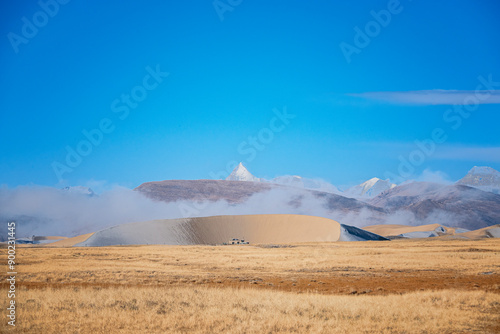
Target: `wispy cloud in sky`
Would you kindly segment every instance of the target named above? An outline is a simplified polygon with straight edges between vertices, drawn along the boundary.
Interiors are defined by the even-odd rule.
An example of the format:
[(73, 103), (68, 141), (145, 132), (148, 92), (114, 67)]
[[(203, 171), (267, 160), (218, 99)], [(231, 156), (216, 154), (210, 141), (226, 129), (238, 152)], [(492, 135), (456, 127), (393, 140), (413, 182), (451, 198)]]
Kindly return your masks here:
[(500, 104), (500, 90), (437, 90), (399, 91), (388, 91), (370, 92), (351, 94), (347, 94), (350, 96), (359, 97), (365, 99), (383, 101), (398, 104), (421, 105), (457, 105), (480, 104)]
[[(426, 156), (426, 160), (469, 161), (473, 164), (480, 163), (500, 163), (500, 146), (491, 146), (469, 145), (458, 143), (438, 144), (431, 154)], [(384, 158), (396, 158), (401, 154), (406, 157), (411, 152), (419, 149), (415, 142), (405, 142), (376, 141), (372, 142), (365, 142), (360, 145), (369, 151), (377, 150)]]
[(500, 147), (489, 147), (473, 146), (451, 145), (446, 145), (436, 151), (434, 158), (444, 160), (476, 161), (491, 162), (500, 162)]

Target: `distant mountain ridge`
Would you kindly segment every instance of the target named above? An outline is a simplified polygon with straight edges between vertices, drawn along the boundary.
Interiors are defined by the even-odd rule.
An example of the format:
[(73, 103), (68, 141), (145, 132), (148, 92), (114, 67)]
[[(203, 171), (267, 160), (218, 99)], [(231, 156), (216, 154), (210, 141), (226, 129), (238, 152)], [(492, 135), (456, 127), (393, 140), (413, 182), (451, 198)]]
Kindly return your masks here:
[(362, 226), (387, 223), (415, 225), (439, 223), (449, 226), (470, 229), (478, 229), (500, 223), (500, 196), (464, 185), (445, 185), (422, 182), (414, 182), (394, 187), (365, 202), (336, 194), (280, 185), (271, 183), (216, 180), (170, 180), (166, 181), (144, 183), (135, 189), (150, 198), (166, 202), (187, 201), (198, 202), (207, 201), (212, 202), (225, 201), (232, 205), (243, 205), (251, 199), (251, 208), (246, 208), (245, 214), (261, 213), (262, 208), (277, 210), (272, 213), (296, 213), (321, 216), (351, 225)]
[(186, 201), (192, 201), (196, 202), (205, 201), (209, 201), (214, 202), (223, 200), (231, 204), (236, 204), (243, 203), (253, 195), (264, 194), (273, 190), (287, 194), (278, 204), (290, 207), (299, 207), (306, 196), (309, 196), (320, 202), (325, 209), (332, 210), (337, 210), (345, 212), (358, 212), (361, 210), (367, 210), (373, 213), (383, 213), (382, 209), (360, 201), (335, 194), (305, 189), (302, 189), (269, 183), (236, 181), (216, 180), (167, 180), (163, 181), (151, 182), (144, 183), (133, 189), (152, 199), (165, 202)]
[(497, 224), (500, 222), (500, 195), (484, 191), (460, 184), (446, 185), (424, 182), (412, 182), (391, 189), (368, 201), (369, 204), (385, 209), (387, 213), (405, 212), (413, 214), (416, 219), (430, 223), (444, 223), (441, 221), (446, 220), (448, 225), (455, 227), (461, 227), (469, 229), (477, 229)]
[(256, 177), (250, 173), (246, 167), (240, 162), (225, 180), (228, 181), (234, 181), (255, 182), (270, 183), (293, 187), (337, 194), (347, 197), (363, 200), (367, 200), (373, 198), (379, 194), (396, 186), (388, 180), (382, 180), (375, 177), (360, 184), (352, 187), (343, 192), (341, 191), (335, 186), (323, 180), (306, 178), (296, 175), (288, 175), (278, 176), (270, 180)]
[(197, 202), (204, 201), (215, 201), (224, 200), (231, 204), (242, 203), (254, 194), (268, 191), (272, 189), (273, 185), (264, 183), (256, 182), (233, 181), (225, 180), (166, 180), (164, 181), (157, 181), (144, 183), (134, 189), (146, 196), (153, 199), (166, 202), (185, 201), (193, 201)]
[[(253, 195), (265, 193), (275, 189), (288, 193), (288, 199), (275, 204), (283, 210), (300, 210), (303, 214), (317, 215), (317, 209), (305, 207), (306, 203), (311, 203), (311, 196), (320, 207), (328, 210), (325, 216), (342, 221), (339, 216), (349, 219), (348, 223), (361, 226), (381, 222), (408, 224), (420, 224), (445, 223), (450, 226), (471, 229), (481, 228), (500, 223), (500, 196), (477, 188), (481, 186), (495, 184), (498, 172), (491, 168), (474, 167), (464, 179), (475, 181), (476, 187), (472, 187), (461, 184), (448, 185), (426, 182), (410, 182), (397, 186), (389, 181), (374, 178), (341, 192), (333, 186), (327, 191), (316, 190), (307, 179), (296, 176), (282, 176), (269, 180), (261, 179), (254, 176), (240, 163), (228, 178), (236, 181), (207, 180), (191, 181), (162, 181), (163, 190), (157, 192), (147, 188), (156, 187), (142, 185), (136, 189), (153, 198), (165, 201), (173, 201), (177, 199), (196, 200), (225, 200), (229, 203), (243, 203)], [(183, 182), (184, 191), (178, 192), (176, 182)], [(212, 182), (208, 190), (202, 190), (207, 182)], [(174, 195), (174, 188), (178, 193)], [(186, 193), (192, 194), (186, 197)]]
[[(229, 181), (247, 181), (254, 182), (271, 183), (294, 187), (327, 192), (361, 200), (367, 201), (397, 186), (389, 180), (383, 180), (375, 177), (345, 190), (341, 191), (334, 185), (318, 179), (310, 179), (295, 175), (290, 175), (278, 176), (270, 180), (256, 177), (250, 173), (246, 167), (240, 162), (226, 179)], [(482, 167), (474, 166), (463, 178), (455, 183), (472, 187), (485, 191), (492, 192), (496, 194), (500, 194), (500, 172), (490, 167)]]

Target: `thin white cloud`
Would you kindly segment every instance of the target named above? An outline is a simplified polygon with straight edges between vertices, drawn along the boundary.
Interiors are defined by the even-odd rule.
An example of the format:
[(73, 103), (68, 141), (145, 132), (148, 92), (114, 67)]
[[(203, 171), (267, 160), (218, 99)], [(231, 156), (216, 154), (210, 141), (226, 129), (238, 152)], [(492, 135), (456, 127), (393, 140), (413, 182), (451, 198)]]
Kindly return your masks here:
[(351, 94), (347, 95), (357, 97), (372, 100), (376, 100), (398, 104), (421, 105), (465, 105), (488, 104), (500, 104), (500, 90), (421, 90), (417, 91), (397, 91), (375, 92), (370, 92)]
[(443, 160), (459, 160), (463, 161), (484, 162), (493, 162), (500, 163), (500, 147), (492, 147), (470, 146), (457, 146), (445, 145), (436, 150), (433, 158)]
[[(444, 160), (469, 161), (474, 164), (483, 162), (500, 163), (500, 146), (487, 146), (460, 144), (435, 144), (435, 147), (430, 154), (425, 153), (425, 161), (436, 160)], [(377, 152), (377, 156), (392, 159), (397, 159), (401, 154), (406, 160), (411, 152), (422, 150), (415, 142), (407, 142), (376, 141), (372, 142), (363, 142), (358, 145), (359, 149), (366, 149), (372, 152)]]

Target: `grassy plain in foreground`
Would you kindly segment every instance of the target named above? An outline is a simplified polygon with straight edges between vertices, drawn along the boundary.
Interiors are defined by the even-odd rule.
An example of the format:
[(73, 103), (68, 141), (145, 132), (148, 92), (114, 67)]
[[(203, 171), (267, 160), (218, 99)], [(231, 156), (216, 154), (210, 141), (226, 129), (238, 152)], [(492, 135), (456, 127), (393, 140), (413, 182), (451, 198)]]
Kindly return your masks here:
[[(150, 246), (86, 248), (18, 248), (18, 320), (15, 332), (65, 333), (133, 333), (138, 332), (161, 333), (344, 333), (466, 333), (470, 332), (495, 333), (500, 331), (500, 243), (498, 239), (471, 240), (439, 240), (435, 239), (379, 242), (312, 243), (287, 245), (216, 246)], [(2, 332), (9, 330), (4, 320), (0, 326)], [(6, 284), (2, 283), (0, 294), (6, 295)]]

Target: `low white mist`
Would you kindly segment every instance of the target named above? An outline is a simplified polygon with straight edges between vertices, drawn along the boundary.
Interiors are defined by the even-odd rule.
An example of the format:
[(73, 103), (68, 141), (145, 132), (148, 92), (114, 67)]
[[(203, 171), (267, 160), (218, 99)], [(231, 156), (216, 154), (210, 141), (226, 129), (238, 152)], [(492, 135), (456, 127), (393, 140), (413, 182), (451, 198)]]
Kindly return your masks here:
[[(149, 199), (139, 192), (124, 187), (116, 187), (97, 196), (89, 196), (49, 187), (35, 186), (24, 186), (11, 189), (0, 187), (0, 218), (3, 223), (15, 219), (18, 223), (17, 237), (27, 237), (33, 235), (50, 235), (73, 236), (97, 231), (115, 225), (126, 223), (160, 219), (198, 217), (220, 215), (263, 214), (298, 214), (318, 216), (333, 219), (341, 223), (361, 227), (377, 224), (396, 224), (415, 225), (437, 223), (453, 227), (461, 219), (450, 213), (438, 210), (427, 215), (425, 219), (417, 219), (413, 213), (406, 211), (399, 211), (389, 214), (369, 206), (354, 210), (332, 210), (328, 207), (326, 199), (306, 190), (289, 188), (285, 189), (277, 189), (255, 194), (241, 204), (230, 204), (223, 200), (212, 202), (202, 202), (182, 201), (167, 203)], [(5, 237), (7, 231), (5, 227), (0, 235)]]

